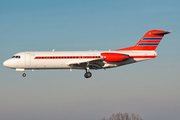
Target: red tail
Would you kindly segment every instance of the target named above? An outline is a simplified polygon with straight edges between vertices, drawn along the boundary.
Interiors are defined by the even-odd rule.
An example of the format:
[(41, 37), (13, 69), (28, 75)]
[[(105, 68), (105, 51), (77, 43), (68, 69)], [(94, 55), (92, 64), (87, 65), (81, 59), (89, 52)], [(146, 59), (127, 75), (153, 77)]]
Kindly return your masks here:
[(154, 51), (157, 47), (159, 43), (160, 43), (162, 39), (165, 34), (169, 34), (171, 32), (160, 30), (152, 30), (148, 32), (140, 39), (140, 40), (135, 46), (121, 49), (114, 50), (117, 51), (124, 51), (128, 50), (126, 51), (133, 50), (143, 50), (143, 51), (145, 50)]

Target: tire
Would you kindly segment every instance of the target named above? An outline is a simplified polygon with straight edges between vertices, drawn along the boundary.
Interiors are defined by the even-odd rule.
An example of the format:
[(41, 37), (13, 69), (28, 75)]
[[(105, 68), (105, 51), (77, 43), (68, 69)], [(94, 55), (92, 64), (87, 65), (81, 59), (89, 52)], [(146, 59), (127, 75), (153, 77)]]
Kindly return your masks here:
[(24, 77), (26, 77), (26, 74), (24, 73), (21, 75)]
[(92, 76), (91, 72), (88, 72), (84, 74), (85, 79), (86, 78), (90, 78)]

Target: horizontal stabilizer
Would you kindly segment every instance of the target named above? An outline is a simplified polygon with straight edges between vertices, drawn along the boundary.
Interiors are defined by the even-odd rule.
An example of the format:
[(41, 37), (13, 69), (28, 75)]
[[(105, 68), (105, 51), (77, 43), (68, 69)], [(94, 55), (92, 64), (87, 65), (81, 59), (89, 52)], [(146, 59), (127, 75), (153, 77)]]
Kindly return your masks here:
[(168, 31), (164, 32), (158, 32), (150, 33), (156, 35), (161, 35), (162, 36), (166, 34), (169, 34), (170, 32), (171, 31)]

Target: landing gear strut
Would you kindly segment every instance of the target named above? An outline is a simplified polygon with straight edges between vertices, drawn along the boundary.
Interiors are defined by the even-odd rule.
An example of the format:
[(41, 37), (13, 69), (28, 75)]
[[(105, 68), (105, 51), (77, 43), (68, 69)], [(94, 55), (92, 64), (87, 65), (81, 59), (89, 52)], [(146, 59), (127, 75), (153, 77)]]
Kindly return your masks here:
[(90, 71), (89, 73), (89, 68), (84, 69), (86, 70), (86, 73), (84, 75), (85, 78), (90, 78), (92, 75)]

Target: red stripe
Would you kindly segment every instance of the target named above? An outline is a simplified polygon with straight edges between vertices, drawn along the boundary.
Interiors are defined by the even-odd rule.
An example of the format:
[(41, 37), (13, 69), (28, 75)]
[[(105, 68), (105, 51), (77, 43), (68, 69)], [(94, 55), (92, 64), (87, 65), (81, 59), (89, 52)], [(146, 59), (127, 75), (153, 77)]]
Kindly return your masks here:
[(101, 58), (101, 56), (37, 56), (33, 59), (88, 59), (97, 58)]
[(137, 43), (160, 43), (162, 41), (160, 40), (144, 40), (139, 42)]
[[(97, 58), (101, 58), (101, 56), (38, 56), (33, 59), (88, 59)], [(129, 58), (154, 58), (157, 56), (153, 55), (155, 56), (129, 56)]]

